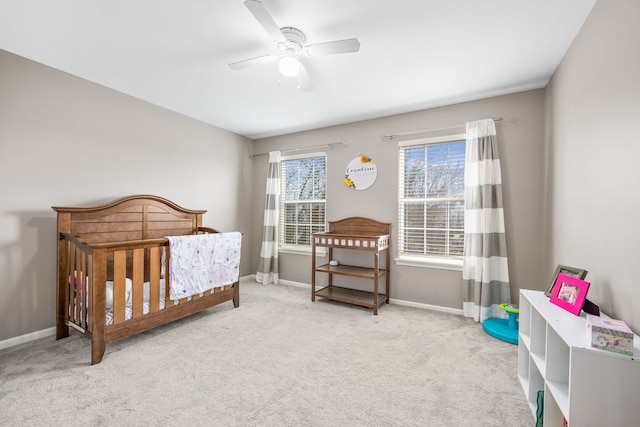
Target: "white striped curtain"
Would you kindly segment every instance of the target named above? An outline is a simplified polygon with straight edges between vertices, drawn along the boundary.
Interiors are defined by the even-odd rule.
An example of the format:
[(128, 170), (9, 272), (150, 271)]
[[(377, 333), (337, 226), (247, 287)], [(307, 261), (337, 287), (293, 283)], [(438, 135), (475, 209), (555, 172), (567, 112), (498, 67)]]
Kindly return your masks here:
[(278, 284), (279, 280), (278, 249), (278, 233), (280, 190), (280, 167), (281, 153), (278, 151), (269, 152), (269, 158), (268, 173), (266, 185), (266, 193), (263, 226), (263, 235), (258, 270), (256, 274), (256, 281), (263, 284)]
[(511, 303), (502, 193), (501, 169), (496, 138), (495, 122), (488, 119), (467, 123), (467, 136), (464, 180), (465, 184), (465, 224), (463, 266), (463, 312), (465, 317), (472, 317), (476, 321), (482, 323), (485, 319), (495, 317), (506, 317), (506, 313), (498, 307), (502, 303)]

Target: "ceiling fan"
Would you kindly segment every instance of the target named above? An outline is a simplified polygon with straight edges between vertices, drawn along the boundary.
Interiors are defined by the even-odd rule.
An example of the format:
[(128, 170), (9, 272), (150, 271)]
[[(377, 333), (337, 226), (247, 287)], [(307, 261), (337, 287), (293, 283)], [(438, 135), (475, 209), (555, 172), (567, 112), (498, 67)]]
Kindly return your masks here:
[(260, 0), (246, 0), (244, 4), (268, 33), (276, 44), (276, 49), (274, 53), (229, 64), (230, 68), (234, 70), (244, 69), (249, 67), (278, 61), (279, 70), (284, 76), (296, 78), (300, 89), (304, 91), (310, 91), (313, 87), (307, 72), (300, 58), (307, 57), (355, 52), (359, 52), (360, 42), (354, 38), (307, 45), (304, 33), (297, 28), (287, 27), (280, 28), (275, 22)]

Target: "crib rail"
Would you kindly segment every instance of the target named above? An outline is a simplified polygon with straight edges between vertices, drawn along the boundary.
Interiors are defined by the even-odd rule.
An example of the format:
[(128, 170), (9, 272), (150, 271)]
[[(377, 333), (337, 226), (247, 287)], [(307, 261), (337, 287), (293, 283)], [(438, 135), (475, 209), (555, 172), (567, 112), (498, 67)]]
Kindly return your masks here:
[[(168, 294), (169, 281), (165, 280), (161, 288), (161, 278), (168, 277), (167, 264), (162, 262), (163, 250), (168, 247), (168, 241), (164, 239), (149, 239), (142, 241), (134, 241), (88, 244), (74, 235), (61, 233), (62, 246), (61, 257), (64, 261), (60, 264), (59, 285), (62, 289), (59, 296), (60, 308), (59, 313), (66, 323), (85, 333), (93, 333), (96, 327), (100, 329), (104, 328), (107, 300), (109, 300), (109, 308), (113, 310), (113, 325), (125, 322), (127, 299), (130, 303), (132, 312), (131, 318), (140, 318), (144, 313), (144, 283), (148, 284), (148, 314), (161, 310), (161, 298)], [(92, 309), (97, 314), (94, 318)]]
[[(176, 301), (168, 299), (170, 282), (169, 267), (170, 252), (168, 240), (164, 238), (90, 244), (78, 237), (67, 233), (60, 233), (59, 260), (58, 305), (57, 339), (68, 336), (70, 326), (93, 338), (95, 354), (102, 354), (104, 345), (130, 335), (132, 329), (145, 330), (166, 322), (167, 318), (176, 319), (197, 311), (198, 307), (209, 306), (216, 300), (233, 299), (236, 307), (238, 303), (238, 285), (213, 289), (202, 294)], [(198, 228), (197, 233), (215, 233), (219, 231), (209, 228)], [(111, 314), (111, 322), (106, 326), (107, 307)], [(162, 315), (161, 311), (172, 311), (171, 315)]]
[[(112, 303), (113, 315), (112, 326), (126, 322), (126, 307), (128, 303), (131, 308), (131, 319), (136, 319), (148, 314), (154, 313), (162, 309), (161, 302), (169, 294), (168, 263), (162, 263), (162, 255), (164, 251), (168, 260), (168, 241), (164, 239), (153, 239), (137, 242), (125, 242), (121, 244), (99, 244), (93, 245), (95, 251), (104, 251), (106, 262), (106, 280), (113, 283)], [(145, 282), (147, 287), (148, 311), (144, 313)], [(161, 281), (162, 277), (168, 280)]]

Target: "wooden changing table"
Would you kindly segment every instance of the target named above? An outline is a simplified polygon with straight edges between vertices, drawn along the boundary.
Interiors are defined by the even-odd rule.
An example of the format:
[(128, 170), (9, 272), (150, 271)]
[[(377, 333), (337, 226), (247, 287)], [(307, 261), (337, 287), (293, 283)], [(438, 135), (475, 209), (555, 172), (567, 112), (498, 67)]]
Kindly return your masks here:
[[(384, 302), (389, 303), (390, 285), (389, 269), (390, 265), (390, 223), (384, 223), (361, 217), (352, 217), (336, 221), (329, 221), (329, 232), (312, 234), (312, 301), (315, 301), (315, 296), (374, 309), (372, 314), (377, 315), (377, 309)], [(316, 266), (316, 247), (328, 247), (328, 259), (333, 260), (333, 249), (346, 249), (372, 252), (373, 257), (373, 266), (365, 267), (339, 264), (335, 266), (328, 264)], [(333, 285), (333, 275), (349, 276), (373, 281), (373, 292), (352, 289)], [(316, 291), (316, 276), (318, 272), (328, 274), (328, 286)], [(381, 251), (386, 251), (384, 269), (380, 269), (380, 255)], [(385, 278), (385, 294), (380, 294), (379, 289), (379, 280)]]

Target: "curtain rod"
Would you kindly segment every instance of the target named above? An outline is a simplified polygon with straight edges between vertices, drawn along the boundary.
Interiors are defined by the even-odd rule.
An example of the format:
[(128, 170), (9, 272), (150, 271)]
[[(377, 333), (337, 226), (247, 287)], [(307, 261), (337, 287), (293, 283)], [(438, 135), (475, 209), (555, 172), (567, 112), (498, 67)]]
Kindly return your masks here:
[[(310, 150), (326, 148), (332, 149), (338, 146), (348, 146), (348, 142), (342, 141), (341, 142), (319, 145), (307, 147), (302, 147), (285, 150), (281, 150), (281, 154)], [(254, 157), (267, 155), (270, 153), (260, 153), (256, 154), (253, 154), (248, 157), (252, 158)]]
[[(454, 124), (441, 126), (412, 131), (402, 132), (390, 134), (383, 135), (383, 141), (387, 141), (395, 139), (394, 137), (406, 136), (423, 133), (451, 129), (466, 126), (466, 123), (459, 124)], [(503, 119), (502, 117), (498, 117), (491, 120), (498, 121), (502, 121)]]

